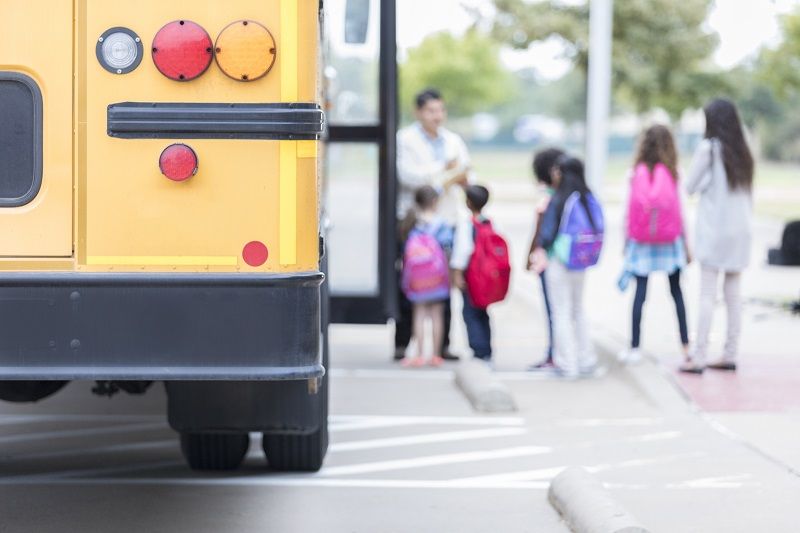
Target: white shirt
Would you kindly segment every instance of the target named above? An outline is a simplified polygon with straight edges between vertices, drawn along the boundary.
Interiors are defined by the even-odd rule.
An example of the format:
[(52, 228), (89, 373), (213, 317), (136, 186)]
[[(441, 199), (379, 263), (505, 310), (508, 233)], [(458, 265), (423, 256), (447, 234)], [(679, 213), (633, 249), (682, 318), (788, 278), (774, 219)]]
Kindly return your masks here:
[(695, 250), (697, 258), (702, 265), (730, 272), (739, 272), (745, 269), (749, 262), (751, 242), (752, 198), (749, 190), (730, 190), (722, 157), (722, 146), (719, 141), (706, 139), (701, 142), (696, 150), (686, 182), (686, 189), (689, 194), (699, 193), (700, 199), (697, 213)]
[(458, 218), (454, 238), (453, 248), (450, 261), (450, 267), (455, 270), (466, 271), (475, 249), (474, 242), (474, 226), (471, 215), (466, 212), (460, 212)]
[[(462, 187), (452, 186), (445, 190), (443, 183), (465, 168), (469, 166), (470, 160), (466, 145), (460, 136), (441, 126), (435, 138), (430, 137), (418, 122), (399, 130), (397, 137), (398, 154), (397, 165), (399, 186), (397, 210), (398, 219), (403, 219), (414, 206), (414, 191), (420, 187), (427, 185), (437, 188), (441, 192), (438, 213), (450, 226), (455, 226), (458, 220), (459, 212), (465, 210), (465, 201)], [(451, 160), (457, 161), (459, 167), (447, 172), (446, 165)]]

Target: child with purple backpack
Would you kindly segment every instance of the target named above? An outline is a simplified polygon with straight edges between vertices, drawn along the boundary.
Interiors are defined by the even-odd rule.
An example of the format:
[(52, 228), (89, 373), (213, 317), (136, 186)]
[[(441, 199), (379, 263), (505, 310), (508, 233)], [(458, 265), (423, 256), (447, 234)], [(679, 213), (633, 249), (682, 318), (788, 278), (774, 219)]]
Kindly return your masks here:
[(555, 374), (569, 379), (594, 375), (597, 359), (589, 335), (588, 326), (583, 307), (583, 295), (586, 269), (597, 263), (603, 244), (604, 220), (601, 206), (589, 189), (585, 181), (583, 164), (579, 159), (563, 155), (556, 164), (561, 178), (557, 190), (545, 212), (532, 259), (533, 269), (537, 272), (547, 271), (545, 275), (550, 296), (555, 336)]
[(431, 322), (433, 352), (427, 361), (432, 366), (439, 366), (444, 362), (440, 352), (443, 345), (445, 303), (450, 297), (450, 286), (448, 256), (453, 244), (453, 230), (437, 213), (439, 194), (432, 186), (423, 186), (415, 191), (415, 208), (403, 223), (405, 242), (401, 280), (401, 289), (412, 304), (412, 334), (417, 343), (417, 355), (413, 358), (405, 358), (401, 365), (411, 367), (419, 367), (425, 365), (426, 323)]
[(636, 278), (636, 288), (632, 312), (632, 334), (630, 348), (619, 353), (618, 358), (623, 363), (634, 363), (642, 358), (639, 350), (642, 311), (646, 296), (649, 275), (658, 272), (664, 272), (668, 275), (671, 295), (674, 300), (684, 357), (689, 357), (689, 342), (685, 306), (680, 284), (681, 270), (689, 263), (688, 250), (684, 236), (684, 226), (679, 192), (677, 167), (678, 159), (673, 137), (668, 127), (656, 125), (647, 129), (643, 134), (631, 179), (626, 215), (626, 243), (624, 272), (619, 285), (623, 290), (631, 276)]

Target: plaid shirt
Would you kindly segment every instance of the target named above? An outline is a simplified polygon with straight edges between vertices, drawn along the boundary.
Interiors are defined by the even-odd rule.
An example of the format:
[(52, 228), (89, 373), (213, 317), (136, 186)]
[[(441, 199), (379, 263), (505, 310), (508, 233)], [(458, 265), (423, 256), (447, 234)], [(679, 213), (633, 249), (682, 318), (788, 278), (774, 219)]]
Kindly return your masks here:
[(661, 244), (642, 243), (631, 240), (626, 244), (625, 259), (625, 271), (637, 276), (646, 276), (653, 272), (662, 271), (670, 274), (686, 266), (687, 261), (683, 237), (679, 237), (671, 243)]

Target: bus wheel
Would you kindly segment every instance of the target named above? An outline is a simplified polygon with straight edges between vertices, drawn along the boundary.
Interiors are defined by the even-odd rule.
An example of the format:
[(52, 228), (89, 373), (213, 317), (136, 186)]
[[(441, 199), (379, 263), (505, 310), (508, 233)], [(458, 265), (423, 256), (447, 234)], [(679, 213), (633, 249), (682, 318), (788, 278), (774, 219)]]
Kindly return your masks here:
[(19, 403), (35, 402), (45, 398), (57, 392), (66, 385), (69, 381), (0, 381), (0, 400)]
[(247, 452), (249, 445), (249, 433), (200, 433), (180, 432), (181, 451), (191, 469), (210, 471), (233, 470), (239, 467)]
[(284, 471), (313, 472), (320, 471), (327, 448), (327, 428), (320, 427), (313, 433), (304, 435), (290, 434), (264, 434), (262, 444), (269, 466), (275, 470)]

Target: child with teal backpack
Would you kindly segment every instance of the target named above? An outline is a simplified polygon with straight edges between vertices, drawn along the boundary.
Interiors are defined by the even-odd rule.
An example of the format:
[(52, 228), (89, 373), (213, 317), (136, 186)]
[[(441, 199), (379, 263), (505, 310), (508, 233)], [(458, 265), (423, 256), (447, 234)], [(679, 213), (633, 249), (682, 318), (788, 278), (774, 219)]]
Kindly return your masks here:
[(403, 366), (419, 367), (425, 364), (426, 324), (431, 322), (433, 352), (428, 361), (431, 366), (440, 366), (443, 362), (440, 351), (443, 344), (445, 303), (450, 297), (450, 286), (448, 256), (453, 244), (453, 230), (436, 213), (439, 195), (432, 186), (423, 186), (415, 192), (415, 209), (404, 223), (404, 230), (407, 234), (403, 257), (403, 265), (401, 279), (401, 289), (412, 304), (413, 327), (412, 331), (418, 347), (416, 357), (403, 359)]
[(533, 269), (538, 272), (546, 271), (547, 284), (550, 293), (555, 339), (555, 374), (567, 378), (594, 375), (597, 359), (590, 338), (583, 305), (583, 296), (586, 270), (598, 262), (603, 243), (604, 223), (602, 208), (585, 183), (583, 163), (578, 159), (563, 155), (557, 162), (561, 178), (558, 188), (544, 215), (532, 259)]

